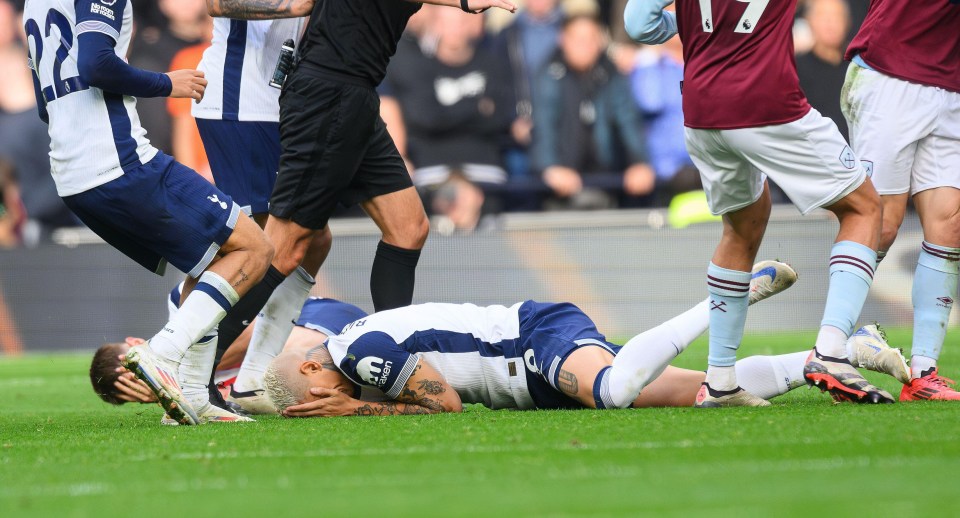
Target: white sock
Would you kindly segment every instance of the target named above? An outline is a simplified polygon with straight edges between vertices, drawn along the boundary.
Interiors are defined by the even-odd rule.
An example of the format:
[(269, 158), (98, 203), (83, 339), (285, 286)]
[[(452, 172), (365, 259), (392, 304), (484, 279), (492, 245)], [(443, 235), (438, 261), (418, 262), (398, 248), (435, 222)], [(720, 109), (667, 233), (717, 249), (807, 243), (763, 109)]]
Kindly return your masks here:
[(820, 355), (838, 358), (847, 358), (847, 350), (846, 343), (849, 338), (845, 332), (838, 328), (831, 325), (822, 325), (819, 331), (815, 346)]
[(937, 360), (929, 357), (918, 355), (913, 355), (910, 362), (911, 368), (911, 376), (913, 379), (922, 377), (924, 372), (937, 366)]
[(283, 349), (284, 345), (292, 330), (315, 281), (302, 267), (299, 267), (279, 285), (267, 301), (254, 324), (254, 329), (250, 344), (234, 386), (237, 392), (244, 392), (261, 389), (263, 375), (270, 363)]
[(810, 352), (802, 351), (801, 352), (772, 356), (751, 356), (738, 361), (735, 366), (737, 378), (741, 388), (763, 399), (769, 399), (783, 394), (804, 384), (803, 367)]
[(159, 333), (149, 340), (149, 347), (156, 354), (167, 361), (178, 365), (189, 347), (199, 341), (215, 327), (239, 298), (236, 292), (225, 279), (213, 272), (206, 272), (201, 275), (196, 286), (181, 306)]
[(645, 386), (660, 375), (667, 366), (694, 340), (707, 329), (709, 322), (708, 302), (704, 301), (682, 314), (629, 340), (615, 357), (609, 373), (606, 394), (601, 393), (604, 404), (609, 408), (625, 408), (630, 406)]
[(730, 391), (735, 389), (738, 385), (736, 367), (734, 366), (727, 367), (721, 366), (708, 365), (705, 380), (712, 389), (722, 391)]
[(215, 332), (204, 337), (188, 349), (182, 359), (179, 370), (179, 378), (184, 396), (195, 408), (200, 407), (209, 402), (208, 384), (214, 367), (218, 337)]

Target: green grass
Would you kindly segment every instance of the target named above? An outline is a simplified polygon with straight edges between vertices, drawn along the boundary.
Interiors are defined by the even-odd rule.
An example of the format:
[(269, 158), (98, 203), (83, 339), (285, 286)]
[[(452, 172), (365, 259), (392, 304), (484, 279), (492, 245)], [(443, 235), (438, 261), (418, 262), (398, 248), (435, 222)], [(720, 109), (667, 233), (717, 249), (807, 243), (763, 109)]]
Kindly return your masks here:
[[(719, 515), (911, 515), (929, 511), (942, 516), (960, 513), (955, 478), (960, 459), (960, 406), (947, 404), (901, 404), (878, 407), (834, 405), (820, 392), (801, 389), (776, 400), (773, 408), (697, 411), (688, 408), (611, 411), (494, 412), (474, 407), (459, 415), (298, 420), (266, 418), (255, 424), (172, 428), (157, 425), (162, 411), (152, 406), (109, 407), (94, 397), (85, 376), (87, 355), (45, 355), (0, 361), (0, 516), (15, 516), (269, 516), (516, 516), (712, 514)], [(742, 348), (744, 354), (789, 352), (810, 346), (810, 334), (751, 337)], [(960, 346), (950, 342), (945, 349), (946, 376), (959, 374)], [(705, 346), (697, 343), (678, 363), (695, 368), (704, 364)], [(870, 377), (897, 395), (896, 381)], [(892, 343), (909, 341), (908, 333), (894, 332)]]

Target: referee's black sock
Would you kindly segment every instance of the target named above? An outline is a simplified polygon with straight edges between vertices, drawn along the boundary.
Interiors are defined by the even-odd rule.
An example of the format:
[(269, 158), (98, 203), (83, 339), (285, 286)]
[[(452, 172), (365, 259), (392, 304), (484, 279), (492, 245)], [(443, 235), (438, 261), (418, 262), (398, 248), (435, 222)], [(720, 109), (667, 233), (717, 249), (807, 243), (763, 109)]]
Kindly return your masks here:
[(227, 313), (219, 324), (218, 341), (218, 346), (222, 345), (225, 351), (250, 324), (263, 307), (275, 289), (286, 278), (281, 272), (271, 265), (262, 280), (248, 291)]
[(411, 305), (412, 301), (415, 282), (415, 273), (421, 251), (401, 248), (379, 241), (371, 273), (370, 286), (375, 312)]

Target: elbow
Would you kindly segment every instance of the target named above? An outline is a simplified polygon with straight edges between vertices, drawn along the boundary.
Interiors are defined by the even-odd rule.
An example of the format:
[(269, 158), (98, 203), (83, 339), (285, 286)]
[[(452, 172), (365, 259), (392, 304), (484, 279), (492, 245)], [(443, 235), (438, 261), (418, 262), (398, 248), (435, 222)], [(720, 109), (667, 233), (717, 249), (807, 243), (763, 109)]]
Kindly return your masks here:
[(290, 14), (295, 17), (299, 17), (306, 16), (310, 14), (313, 8), (314, 2), (313, 0), (295, 0), (290, 8), (291, 10)]
[(456, 393), (451, 391), (454, 397), (445, 398), (440, 401), (440, 405), (444, 413), (459, 413), (463, 411), (462, 401)]
[(85, 84), (94, 87), (100, 88), (102, 86), (103, 76), (94, 60), (79, 59), (78, 62), (78, 74), (81, 81)]
[(208, 15), (212, 17), (222, 17), (224, 13), (223, 13), (219, 2), (215, 0), (206, 0), (206, 6)]

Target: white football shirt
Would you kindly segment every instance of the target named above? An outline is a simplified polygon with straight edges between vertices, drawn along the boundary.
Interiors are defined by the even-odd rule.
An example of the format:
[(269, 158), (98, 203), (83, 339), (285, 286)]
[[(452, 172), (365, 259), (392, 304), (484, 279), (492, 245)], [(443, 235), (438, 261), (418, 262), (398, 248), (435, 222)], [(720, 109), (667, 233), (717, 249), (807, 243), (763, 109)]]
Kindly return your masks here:
[(251, 21), (215, 18), (212, 45), (205, 50), (199, 66), (209, 83), (202, 102), (192, 104), (192, 115), (197, 118), (221, 120), (279, 122), (279, 98), (280, 90), (269, 85), (276, 66), (283, 42), (289, 38), (298, 43), (305, 18)]
[(158, 152), (147, 139), (138, 117), (135, 98), (103, 91), (83, 84), (79, 77), (77, 63), (77, 36), (90, 31), (107, 34), (116, 42), (115, 53), (124, 60), (130, 43), (133, 25), (131, 4), (125, 0), (27, 0), (24, 11), (24, 22), (27, 35), (30, 65), (39, 80), (49, 117), (51, 173), (61, 197), (77, 194), (106, 183), (123, 175), (125, 169), (139, 166), (151, 160)]

